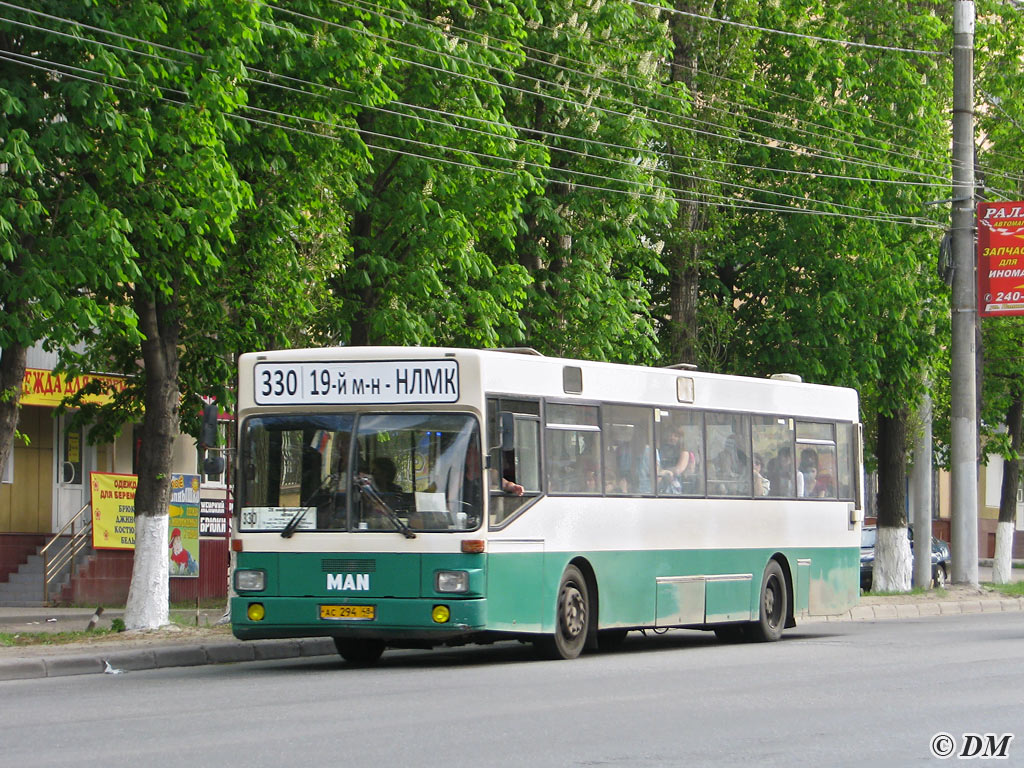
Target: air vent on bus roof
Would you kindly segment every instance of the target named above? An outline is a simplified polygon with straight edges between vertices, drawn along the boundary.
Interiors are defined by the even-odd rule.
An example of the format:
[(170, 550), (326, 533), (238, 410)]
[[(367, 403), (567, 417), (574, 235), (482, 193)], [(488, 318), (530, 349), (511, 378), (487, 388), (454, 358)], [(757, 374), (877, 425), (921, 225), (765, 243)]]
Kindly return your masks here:
[(582, 394), (583, 388), (582, 368), (575, 366), (563, 366), (563, 391), (567, 394)]
[(679, 370), (697, 370), (698, 366), (692, 363), (682, 362), (665, 366), (664, 367), (668, 369)]
[(802, 382), (802, 377), (796, 374), (788, 373), (776, 373), (770, 375), (768, 379), (780, 381), (797, 382), (797, 383)]

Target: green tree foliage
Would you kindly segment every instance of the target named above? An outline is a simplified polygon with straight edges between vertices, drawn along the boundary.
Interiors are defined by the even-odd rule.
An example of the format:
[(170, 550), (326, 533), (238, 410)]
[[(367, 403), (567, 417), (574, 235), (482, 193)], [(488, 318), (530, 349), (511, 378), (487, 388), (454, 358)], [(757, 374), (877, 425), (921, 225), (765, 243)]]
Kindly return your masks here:
[(92, 291), (138, 277), (126, 237), (132, 226), (121, 212), (105, 203), (97, 193), (97, 168), (105, 163), (94, 151), (100, 137), (118, 128), (119, 116), (105, 90), (73, 76), (55, 77), (38, 58), (71, 62), (81, 58), (81, 47), (72, 39), (34, 31), (29, 24), (40, 21), (34, 14), (20, 14), (23, 24), (0, 23), (0, 47), (5, 55), (0, 71), (0, 197), (0, 468), (7, 463), (15, 430), (27, 349), (42, 341), (51, 350), (76, 342), (80, 328), (88, 328), (103, 318), (117, 324), (123, 334), (132, 337), (133, 316), (121, 307), (108, 307), (96, 301)]
[(384, 105), (364, 104), (354, 111), (354, 118), (369, 160), (359, 170), (354, 190), (343, 201), (350, 218), (348, 230), (351, 250), (346, 261), (337, 263), (328, 283), (339, 310), (317, 324), (323, 334), (351, 344), (413, 344), (454, 343), (491, 346), (506, 329), (516, 327), (528, 274), (513, 264), (495, 258), (494, 252), (510, 252), (521, 199), (535, 182), (535, 164), (542, 156), (536, 147), (517, 143), (515, 133), (504, 119), (505, 84), (511, 80), (510, 72), (521, 60), (522, 15), (529, 7), (502, 3), (483, 9), (457, 2), (449, 4), (395, 3), (365, 11), (341, 9), (340, 13), (368, 18), (381, 27), (377, 37), (386, 48), (386, 62), (374, 72), (387, 99)]
[(647, 277), (662, 271), (659, 255), (662, 243), (650, 235), (666, 228), (674, 206), (657, 173), (659, 63), (670, 53), (665, 24), (657, 8), (621, 3), (548, 2), (527, 23), (526, 61), (515, 73), (516, 90), (505, 111), (523, 141), (540, 146), (547, 161), (523, 205), (515, 235), (513, 260), (529, 275), (519, 337), (542, 352), (633, 362), (652, 360), (656, 355)]

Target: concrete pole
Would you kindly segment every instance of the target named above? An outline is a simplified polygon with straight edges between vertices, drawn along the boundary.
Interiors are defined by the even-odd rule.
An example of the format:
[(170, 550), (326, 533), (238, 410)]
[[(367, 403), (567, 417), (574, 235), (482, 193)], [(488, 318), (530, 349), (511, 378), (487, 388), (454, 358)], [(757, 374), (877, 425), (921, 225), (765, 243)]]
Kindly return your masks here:
[(954, 77), (952, 170), (953, 180), (952, 235), (952, 254), (955, 267), (952, 301), (951, 441), (952, 527), (952, 577), (954, 582), (978, 586), (978, 489), (976, 371), (976, 298), (974, 230), (975, 222), (974, 185), (973, 56), (976, 11), (974, 0), (954, 0), (954, 47), (953, 51)]
[(913, 586), (928, 588), (931, 581), (931, 534), (932, 500), (932, 403), (930, 394), (925, 393), (918, 411), (921, 423), (921, 429), (917, 437), (914, 448), (914, 462), (911, 473), (912, 502), (913, 500), (912, 519), (914, 534)]

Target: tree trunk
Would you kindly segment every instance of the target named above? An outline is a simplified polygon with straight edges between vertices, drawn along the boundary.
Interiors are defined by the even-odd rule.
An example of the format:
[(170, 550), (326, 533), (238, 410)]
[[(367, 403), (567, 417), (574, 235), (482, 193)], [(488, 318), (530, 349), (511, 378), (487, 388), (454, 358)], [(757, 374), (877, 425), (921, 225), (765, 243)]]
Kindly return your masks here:
[(13, 443), (18, 421), (23, 380), (26, 368), (27, 347), (15, 343), (3, 349), (0, 361), (0, 475), (1, 477), (13, 451)]
[[(998, 522), (996, 534), (996, 546), (993, 564), (993, 581), (998, 584), (1010, 583), (1013, 579), (1011, 574), (1014, 527), (1020, 471), (1020, 458), (1003, 461), (1003, 471)], [(1022, 421), (1024, 421), (1024, 400), (1018, 391), (1014, 396), (1007, 413), (1006, 424), (1014, 454), (1019, 456), (1022, 442)]]
[[(668, 363), (697, 363), (697, 338), (699, 270), (701, 244), (692, 235), (704, 226), (701, 206), (691, 202), (680, 202), (676, 221), (674, 242), (665, 250), (665, 264), (669, 271), (669, 314), (666, 322), (668, 346)], [(682, 82), (692, 92), (696, 65), (695, 43), (697, 38), (687, 16), (673, 15), (669, 21), (674, 49), (673, 66), (670, 70), (670, 82)], [(698, 184), (679, 176), (678, 197), (685, 199)], [(670, 160), (674, 171), (693, 172), (674, 161)], [(675, 152), (674, 143), (670, 138), (667, 143), (669, 152)]]
[[(878, 444), (879, 476), (877, 532), (872, 590), (876, 591), (903, 592), (910, 590), (912, 570), (912, 556), (907, 532), (906, 503), (906, 471), (908, 410), (900, 408), (890, 416), (878, 414)], [(926, 532), (925, 541), (929, 540)]]
[(134, 302), (144, 340), (141, 346), (145, 380), (144, 427), (146, 437), (140, 448), (135, 507), (136, 523), (135, 552), (132, 579), (125, 612), (125, 624), (127, 629), (153, 629), (167, 624), (169, 616), (168, 512), (170, 499), (173, 446), (179, 431), (178, 342), (180, 334), (178, 311), (173, 299), (169, 303), (136, 293)]

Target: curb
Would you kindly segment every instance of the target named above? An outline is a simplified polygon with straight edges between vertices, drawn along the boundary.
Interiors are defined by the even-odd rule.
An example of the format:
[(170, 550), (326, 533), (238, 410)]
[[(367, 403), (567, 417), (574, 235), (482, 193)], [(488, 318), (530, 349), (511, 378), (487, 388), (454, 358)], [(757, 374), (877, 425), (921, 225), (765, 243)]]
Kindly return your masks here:
[(107, 671), (108, 665), (118, 673), (164, 668), (329, 655), (338, 654), (331, 638), (302, 639), (231, 642), (191, 645), (169, 645), (137, 649), (115, 650), (99, 655), (95, 652), (76, 655), (58, 655), (47, 657), (0, 659), (0, 681), (92, 674), (101, 674)]
[[(0, 681), (31, 679), (105, 673), (109, 665), (116, 673), (164, 668), (321, 656), (338, 654), (331, 638), (304, 638), (279, 640), (237, 641), (203, 644), (175, 644), (152, 647), (110, 651), (101, 655), (96, 652), (82, 654), (0, 659)], [(1024, 599), (1003, 598), (954, 601), (860, 605), (835, 616), (804, 616), (799, 623), (865, 621), (988, 613), (1024, 611)]]
[(913, 603), (901, 603), (870, 605), (859, 605), (836, 616), (824, 616), (804, 617), (800, 623), (854, 621), (914, 618), (940, 616), (1024, 611), (1024, 598), (1002, 598), (1000, 599), (983, 599), (956, 601), (944, 601)]

